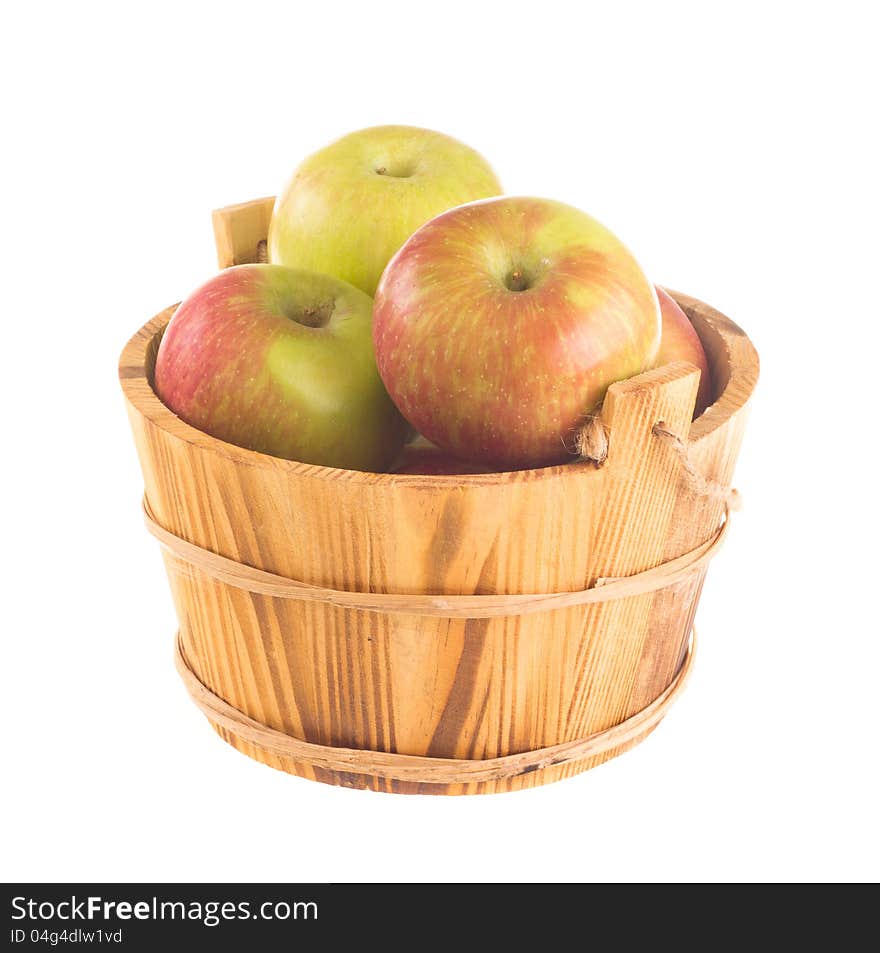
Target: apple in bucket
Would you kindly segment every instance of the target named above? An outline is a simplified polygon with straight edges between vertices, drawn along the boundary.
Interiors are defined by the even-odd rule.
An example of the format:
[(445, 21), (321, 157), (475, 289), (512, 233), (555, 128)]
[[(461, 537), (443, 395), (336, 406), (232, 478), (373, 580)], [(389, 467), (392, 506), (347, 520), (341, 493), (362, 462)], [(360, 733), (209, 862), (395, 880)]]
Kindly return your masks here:
[(538, 467), (573, 459), (575, 437), (586, 416), (602, 400), (608, 385), (653, 367), (660, 341), (660, 309), (654, 287), (623, 243), (591, 216), (557, 200), (523, 197), (501, 197), (467, 204), (443, 213), (417, 230), (388, 264), (379, 285), (374, 304), (374, 341), (379, 372), (392, 398), (417, 431), (455, 457), (500, 468)]
[(673, 298), (661, 287), (655, 286), (661, 310), (662, 329), (660, 346), (655, 363), (657, 367), (681, 360), (688, 361), (698, 367), (701, 373), (694, 413), (695, 417), (699, 416), (712, 401), (713, 383), (708, 359), (699, 336), (685, 313)]
[(461, 460), (452, 456), (427, 440), (422, 435), (418, 435), (404, 446), (399, 456), (390, 469), (391, 473), (410, 475), (441, 475), (493, 473), (492, 467)]
[(226, 269), (204, 283), (179, 305), (165, 331), (155, 360), (154, 387), (162, 402), (187, 423), (219, 439), (255, 451), (308, 463), (357, 470), (382, 471), (397, 457), (409, 429), (390, 399), (377, 373), (371, 335), (372, 299), (360, 290), (331, 276), (266, 264), (248, 264)]
[(387, 262), (417, 228), (441, 212), (468, 201), (501, 194), (501, 186), (488, 162), (477, 151), (447, 135), (417, 127), (393, 125), (373, 127), (350, 133), (303, 160), (277, 198), (271, 215), (267, 246), (269, 262), (331, 274), (353, 284), (372, 296)]

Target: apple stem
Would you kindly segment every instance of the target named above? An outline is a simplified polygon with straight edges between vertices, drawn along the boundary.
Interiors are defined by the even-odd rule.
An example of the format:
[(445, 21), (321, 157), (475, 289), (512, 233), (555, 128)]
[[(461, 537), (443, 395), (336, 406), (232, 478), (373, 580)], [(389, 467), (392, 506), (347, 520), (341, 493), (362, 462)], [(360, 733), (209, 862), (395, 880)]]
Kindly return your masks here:
[(333, 314), (335, 306), (335, 302), (331, 300), (317, 305), (312, 305), (303, 307), (300, 315), (293, 317), (299, 323), (305, 326), (313, 328), (320, 328), (326, 326)]
[(514, 269), (508, 276), (505, 283), (507, 288), (514, 292), (519, 292), (525, 290), (529, 287), (529, 280), (522, 270)]

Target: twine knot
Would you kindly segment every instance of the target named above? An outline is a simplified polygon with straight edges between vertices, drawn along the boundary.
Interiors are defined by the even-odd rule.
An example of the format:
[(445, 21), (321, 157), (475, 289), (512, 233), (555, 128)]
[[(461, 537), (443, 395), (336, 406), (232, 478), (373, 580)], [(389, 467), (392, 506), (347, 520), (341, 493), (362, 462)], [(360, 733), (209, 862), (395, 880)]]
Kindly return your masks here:
[[(677, 455), (691, 491), (699, 495), (721, 500), (730, 511), (739, 511), (742, 506), (741, 494), (736, 490), (708, 477), (699, 470), (692, 460), (690, 447), (684, 440), (668, 428), (664, 421), (659, 421), (652, 426), (652, 434)], [(582, 426), (575, 439), (575, 450), (580, 458), (593, 463), (598, 467), (604, 464), (608, 456), (609, 442), (608, 433), (601, 419), (601, 403), (597, 409), (586, 417)]]
[(652, 428), (652, 433), (674, 452), (678, 457), (691, 489), (697, 494), (721, 500), (731, 510), (741, 510), (742, 502), (740, 492), (707, 477), (697, 469), (692, 460), (689, 446), (677, 435), (668, 429), (663, 421), (658, 421)]

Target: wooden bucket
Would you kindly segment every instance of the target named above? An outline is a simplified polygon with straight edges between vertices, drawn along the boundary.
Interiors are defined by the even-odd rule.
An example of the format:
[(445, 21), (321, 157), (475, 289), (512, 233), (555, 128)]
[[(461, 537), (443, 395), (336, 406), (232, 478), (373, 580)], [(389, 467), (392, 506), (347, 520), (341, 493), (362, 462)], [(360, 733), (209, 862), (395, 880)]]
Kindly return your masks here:
[[(611, 386), (601, 414), (609, 440), (607, 460), (500, 474), (445, 476), (376, 474), (324, 468), (275, 458), (226, 444), (185, 424), (160, 402), (150, 385), (157, 347), (174, 306), (154, 317), (126, 344), (118, 368), (144, 477), (148, 524), (161, 542), (179, 621), (177, 665), (193, 698), (226, 741), (257, 761), (315, 781), (399, 793), (464, 794), (499, 792), (548, 783), (589, 769), (637, 744), (654, 728), (684, 682), (693, 650), (691, 630), (708, 558), (725, 521), (720, 497), (701, 493), (676, 451), (656, 436), (655, 423), (684, 439), (690, 465), (708, 479), (729, 488), (758, 371), (758, 356), (742, 329), (706, 304), (674, 293), (704, 342), (716, 382), (715, 402), (691, 424), (698, 374), (688, 363), (670, 365)], [(257, 260), (271, 210), (270, 198), (214, 213), (220, 266)], [(526, 594), (520, 601), (493, 597)]]

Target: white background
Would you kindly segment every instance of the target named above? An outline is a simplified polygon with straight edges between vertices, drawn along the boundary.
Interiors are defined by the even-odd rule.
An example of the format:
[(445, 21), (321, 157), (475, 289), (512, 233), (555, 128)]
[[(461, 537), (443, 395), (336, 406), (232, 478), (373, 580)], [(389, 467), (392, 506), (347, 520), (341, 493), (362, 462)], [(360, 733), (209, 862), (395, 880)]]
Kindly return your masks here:
[[(870, 881), (878, 879), (878, 685), (876, 408), (878, 227), (877, 56), (866, 4), (712, 4), (393, 2), (355, 4), (151, 3), (135, 15), (128, 4), (21, 4), (6, 8), (0, 33), (5, 145), (2, 152), (3, 504), (3, 876), (6, 881), (553, 881), (596, 882)], [(546, 788), (484, 798), (408, 798), (338, 789), (286, 776), (244, 758), (219, 740), (186, 696), (170, 661), (175, 618), (158, 548), (140, 523), (142, 481), (116, 377), (117, 354), (136, 328), (215, 272), (211, 209), (278, 191), (299, 159), (345, 132), (387, 121), (431, 127), (459, 137), (489, 157), (509, 192), (551, 196), (586, 209), (623, 238), (657, 282), (702, 298), (734, 318), (755, 340), (763, 367), (735, 480), (746, 503), (709, 575), (698, 614), (701, 643), (691, 685), (656, 732), (638, 748), (595, 770)]]

